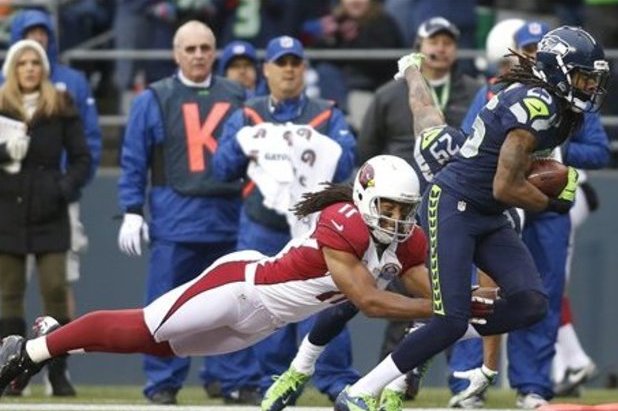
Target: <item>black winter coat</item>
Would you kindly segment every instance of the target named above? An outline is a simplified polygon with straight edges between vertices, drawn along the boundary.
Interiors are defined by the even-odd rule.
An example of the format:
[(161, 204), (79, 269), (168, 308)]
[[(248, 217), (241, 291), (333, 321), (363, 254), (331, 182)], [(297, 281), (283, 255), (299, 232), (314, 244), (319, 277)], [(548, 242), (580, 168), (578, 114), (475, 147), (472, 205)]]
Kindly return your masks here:
[[(70, 231), (67, 205), (79, 198), (81, 189), (88, 179), (91, 159), (79, 115), (70, 102), (64, 113), (48, 117), (39, 112), (34, 113), (28, 132), (31, 139), (26, 157), (22, 160), (21, 169), (17, 174), (10, 174), (0, 167), (0, 253), (19, 254), (68, 251), (70, 244)], [(10, 161), (4, 144), (0, 144), (0, 164)], [(62, 152), (66, 152), (66, 170), (62, 171)], [(0, 115), (13, 118), (18, 116), (0, 111)]]

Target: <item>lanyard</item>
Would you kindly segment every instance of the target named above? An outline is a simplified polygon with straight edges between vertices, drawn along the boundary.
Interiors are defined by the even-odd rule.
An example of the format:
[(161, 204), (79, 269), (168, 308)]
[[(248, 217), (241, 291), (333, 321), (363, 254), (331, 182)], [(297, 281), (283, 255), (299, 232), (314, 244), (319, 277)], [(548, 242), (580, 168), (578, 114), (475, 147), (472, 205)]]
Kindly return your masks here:
[(440, 94), (440, 99), (435, 91), (435, 89), (430, 83), (429, 85), (434, 103), (437, 107), (439, 107), (443, 113), (449, 100), (450, 94), (450, 75), (448, 77), (442, 86), (442, 90)]

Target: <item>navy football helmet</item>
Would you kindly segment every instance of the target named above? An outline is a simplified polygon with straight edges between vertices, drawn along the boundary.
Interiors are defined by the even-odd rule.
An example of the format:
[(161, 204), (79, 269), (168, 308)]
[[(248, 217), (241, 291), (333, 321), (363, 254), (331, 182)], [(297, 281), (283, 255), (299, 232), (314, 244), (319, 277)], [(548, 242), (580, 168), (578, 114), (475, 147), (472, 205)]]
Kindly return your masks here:
[(537, 77), (557, 87), (560, 96), (568, 101), (571, 105), (573, 110), (579, 112), (587, 112), (598, 111), (606, 95), (606, 88), (609, 75), (609, 65), (605, 58), (603, 49), (589, 33), (579, 27), (562, 26), (547, 33), (539, 43), (534, 72)]

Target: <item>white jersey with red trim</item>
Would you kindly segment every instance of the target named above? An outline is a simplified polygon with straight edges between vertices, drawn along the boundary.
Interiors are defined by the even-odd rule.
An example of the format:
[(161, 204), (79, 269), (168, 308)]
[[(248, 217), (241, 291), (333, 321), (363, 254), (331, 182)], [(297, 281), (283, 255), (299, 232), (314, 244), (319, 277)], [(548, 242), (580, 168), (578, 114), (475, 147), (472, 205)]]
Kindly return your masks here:
[(427, 246), (425, 236), (421, 228), (416, 226), (411, 237), (402, 243), (392, 242), (380, 256), (371, 235), (358, 210), (351, 202), (340, 202), (327, 207), (321, 211), (313, 231), (304, 237), (291, 240), (282, 251), (273, 257), (264, 259), (247, 266), (247, 281), (254, 284), (264, 305), (273, 315), (286, 322), (297, 322), (331, 305), (346, 300), (332, 280), (322, 252), (323, 247), (348, 252), (357, 256), (367, 267), (372, 276), (376, 279), (377, 287), (383, 289), (396, 276), (419, 264), (424, 264)]

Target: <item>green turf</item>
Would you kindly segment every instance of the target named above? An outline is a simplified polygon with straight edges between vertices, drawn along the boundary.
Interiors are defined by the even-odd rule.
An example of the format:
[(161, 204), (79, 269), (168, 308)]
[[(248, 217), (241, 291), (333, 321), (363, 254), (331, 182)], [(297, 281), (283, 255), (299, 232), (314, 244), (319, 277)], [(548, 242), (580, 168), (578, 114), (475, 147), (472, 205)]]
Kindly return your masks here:
[[(112, 404), (116, 403), (145, 404), (146, 402), (141, 393), (141, 386), (77, 386), (78, 394), (77, 398), (52, 398), (44, 395), (42, 386), (34, 385), (31, 389), (31, 395), (20, 398), (3, 397), (2, 402), (6, 404), (12, 402), (27, 403), (41, 403), (46, 402)], [(423, 388), (415, 401), (406, 402), (406, 407), (410, 408), (417, 407), (445, 407), (450, 397), (449, 391), (442, 388)], [(618, 402), (618, 390), (592, 389), (585, 389), (581, 398), (564, 398), (556, 399), (552, 402), (593, 404)], [(186, 387), (179, 394), (179, 404), (192, 405), (221, 404), (220, 400), (207, 398), (203, 390), (197, 387)], [(489, 393), (486, 408), (514, 408), (515, 396), (514, 391), (493, 389)], [(308, 388), (299, 401), (297, 405), (314, 406), (330, 406), (328, 398), (311, 388)]]

